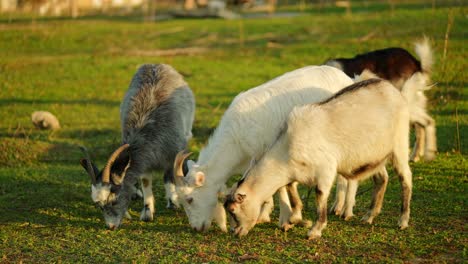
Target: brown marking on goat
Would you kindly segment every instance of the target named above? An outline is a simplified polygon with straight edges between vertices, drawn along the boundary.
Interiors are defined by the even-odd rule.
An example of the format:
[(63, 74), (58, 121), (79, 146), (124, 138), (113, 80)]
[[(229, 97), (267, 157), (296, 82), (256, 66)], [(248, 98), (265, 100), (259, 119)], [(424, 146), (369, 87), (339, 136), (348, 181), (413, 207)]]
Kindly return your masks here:
[(317, 220), (317, 222), (321, 223), (322, 224), (326, 222), (327, 220), (327, 210), (326, 206), (323, 206), (322, 196), (324, 195), (322, 190), (317, 186), (315, 188), (316, 198), (317, 208), (317, 212), (319, 216)]
[(150, 113), (155, 109), (165, 102), (176, 89), (187, 85), (180, 74), (169, 65), (160, 64), (154, 65), (149, 64), (141, 66), (131, 82), (131, 87), (138, 90), (131, 100), (131, 106), (127, 117), (125, 121), (125, 127), (128, 128), (143, 127), (147, 122)]
[(325, 104), (346, 94), (351, 93), (357, 90), (364, 88), (368, 88), (370, 85), (379, 83), (383, 81), (382, 79), (372, 78), (371, 79), (365, 80), (351, 85), (344, 88), (336, 93), (331, 97), (326, 100), (319, 103), (319, 105), (321, 105)]
[(391, 155), (389, 154), (382, 159), (378, 161), (364, 164), (354, 169), (349, 173), (339, 172), (341, 174), (346, 178), (349, 179), (356, 179), (374, 170), (383, 165), (389, 157)]
[(145, 188), (149, 187), (149, 180), (144, 178), (142, 180), (143, 187)]

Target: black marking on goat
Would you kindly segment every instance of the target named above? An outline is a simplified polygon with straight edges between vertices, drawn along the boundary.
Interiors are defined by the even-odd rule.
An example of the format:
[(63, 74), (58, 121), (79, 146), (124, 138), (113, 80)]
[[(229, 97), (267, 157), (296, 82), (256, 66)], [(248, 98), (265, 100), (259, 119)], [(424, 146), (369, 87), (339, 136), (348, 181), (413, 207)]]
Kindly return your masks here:
[(394, 47), (372, 51), (367, 53), (359, 54), (352, 58), (340, 58), (332, 59), (340, 64), (345, 73), (352, 78), (356, 75), (361, 74), (366, 69), (374, 73), (378, 76), (385, 79), (390, 80), (398, 79), (402, 78), (407, 79), (416, 72), (422, 72), (421, 63), (405, 49), (396, 47)]
[(242, 177), (238, 182), (237, 184), (237, 188), (239, 188), (241, 184), (245, 181), (246, 177)]
[(224, 207), (226, 210), (237, 224), (239, 224), (239, 222), (236, 216), (229, 208), (230, 205), (236, 202), (233, 195), (231, 194), (230, 194), (226, 196), (226, 200), (224, 204)]
[(317, 196), (319, 196), (323, 194), (323, 193), (318, 187), (317, 185), (315, 188), (315, 192)]
[(372, 79), (365, 80), (346, 87), (336, 93), (331, 97), (319, 103), (319, 105), (322, 105), (328, 103), (333, 100), (340, 97), (345, 94), (347, 94), (353, 92), (362, 88), (366, 88), (370, 85), (379, 83), (383, 81), (382, 79), (374, 78), (370, 78)]

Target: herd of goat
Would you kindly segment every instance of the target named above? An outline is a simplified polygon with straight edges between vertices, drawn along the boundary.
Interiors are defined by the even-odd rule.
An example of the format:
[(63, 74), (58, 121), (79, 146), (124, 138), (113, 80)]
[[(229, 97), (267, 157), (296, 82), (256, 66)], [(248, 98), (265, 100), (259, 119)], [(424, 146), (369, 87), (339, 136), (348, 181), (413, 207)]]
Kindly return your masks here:
[[(200, 152), (197, 161), (189, 160), (186, 150), (190, 139), (195, 110), (194, 95), (182, 76), (168, 64), (149, 64), (141, 66), (134, 76), (120, 107), (122, 143), (111, 155), (103, 169), (99, 170), (88, 155), (79, 161), (91, 178), (91, 196), (94, 203), (102, 210), (107, 227), (114, 230), (120, 226), (124, 217), (130, 217), (127, 211), (131, 200), (136, 196), (142, 196), (144, 204), (140, 217), (142, 221), (151, 221), (155, 212), (155, 202), (152, 190), (152, 171), (163, 170), (167, 207), (183, 207), (193, 229), (206, 232), (214, 221), (226, 233), (228, 220), (232, 231), (239, 236), (246, 235), (257, 223), (269, 222), (273, 206), (273, 194), (277, 192), (280, 207), (279, 225), (284, 231), (296, 224), (307, 223), (302, 217), (303, 204), (297, 189), (298, 184), (315, 186), (317, 219), (308, 234), (310, 239), (319, 238), (327, 223), (327, 201), (333, 184), (337, 182), (335, 202), (330, 211), (347, 219), (352, 218), (358, 182), (372, 176), (374, 185), (371, 207), (362, 220), (370, 224), (380, 212), (389, 177), (385, 165), (390, 161), (401, 183), (401, 212), (399, 223), (401, 230), (408, 227), (412, 189), (412, 174), (408, 161), (433, 160), (437, 151), (434, 121), (427, 112), (424, 91), (430, 88), (430, 74), (433, 61), (429, 40), (425, 38), (414, 46), (418, 60), (403, 48), (389, 48), (370, 52), (347, 59), (341, 58), (329, 60), (320, 66), (309, 66), (286, 73), (261, 85), (241, 93), (234, 98), (207, 144)], [(242, 173), (242, 178), (229, 189), (226, 184), (230, 177)], [(409, 143), (410, 127), (415, 129), (415, 142), (411, 155)], [(135, 186), (141, 183), (141, 191)]]

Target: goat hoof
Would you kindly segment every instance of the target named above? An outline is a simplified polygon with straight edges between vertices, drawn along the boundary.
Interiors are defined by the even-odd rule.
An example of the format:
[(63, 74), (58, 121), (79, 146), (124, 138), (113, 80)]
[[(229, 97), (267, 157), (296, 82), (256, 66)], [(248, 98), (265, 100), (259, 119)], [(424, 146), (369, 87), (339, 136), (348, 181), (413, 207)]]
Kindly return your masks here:
[(302, 222), (302, 215), (299, 211), (299, 213), (295, 213), (289, 218), (289, 222), (293, 224), (298, 224)]
[(368, 224), (372, 224), (373, 220), (373, 219), (374, 218), (369, 215), (364, 215), (366, 216), (362, 217), (361, 221)]
[(133, 219), (132, 218), (129, 212), (127, 210), (124, 217), (129, 220)]
[(140, 220), (147, 222), (153, 221), (153, 214), (150, 209), (146, 208), (144, 208), (141, 213), (140, 218)]
[(410, 161), (416, 163), (420, 161), (420, 157), (418, 156), (414, 156), (416, 157), (410, 157)]
[(429, 153), (425, 153), (424, 157), (425, 161), (431, 161), (435, 159), (436, 155), (436, 153), (434, 152), (427, 152)]
[(352, 215), (345, 215), (344, 218), (345, 221), (348, 221), (352, 219), (354, 215), (350, 214)]
[(284, 232), (286, 232), (294, 227), (294, 224), (288, 223), (286, 223), (282, 225), (281, 228)]
[(400, 230), (404, 230), (404, 229), (408, 228), (408, 224), (407, 223), (405, 224), (400, 224), (400, 226), (399, 224)]
[(320, 239), (321, 235), (321, 233), (315, 232), (314, 231), (310, 231), (308, 235), (308, 240), (315, 240)]
[(170, 199), (168, 199), (166, 207), (167, 209), (171, 209), (174, 210), (179, 208), (179, 206)]

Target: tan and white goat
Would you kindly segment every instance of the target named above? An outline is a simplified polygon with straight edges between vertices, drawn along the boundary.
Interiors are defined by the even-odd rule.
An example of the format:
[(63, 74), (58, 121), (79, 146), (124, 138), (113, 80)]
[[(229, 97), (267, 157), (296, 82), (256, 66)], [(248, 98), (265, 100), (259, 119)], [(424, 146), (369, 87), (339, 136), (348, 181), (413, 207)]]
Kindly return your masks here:
[(294, 181), (315, 187), (318, 219), (308, 234), (310, 239), (319, 238), (327, 222), (327, 200), (337, 173), (341, 174), (347, 179), (362, 179), (375, 174), (380, 176), (374, 187), (372, 206), (366, 217), (369, 222), (380, 212), (384, 193), (388, 179), (385, 167), (387, 160), (391, 160), (400, 180), (402, 188), (402, 208), (399, 225), (403, 229), (408, 227), (412, 186), (412, 174), (408, 163), (409, 141), (409, 113), (407, 99), (388, 82), (380, 79), (371, 79), (348, 86), (326, 101), (295, 108), (289, 116), (286, 128), (281, 132), (276, 141), (257, 163), (248, 170), (237, 186), (227, 198), (225, 207), (237, 223), (235, 233), (240, 236), (246, 235), (256, 222), (260, 206), (279, 188)]

